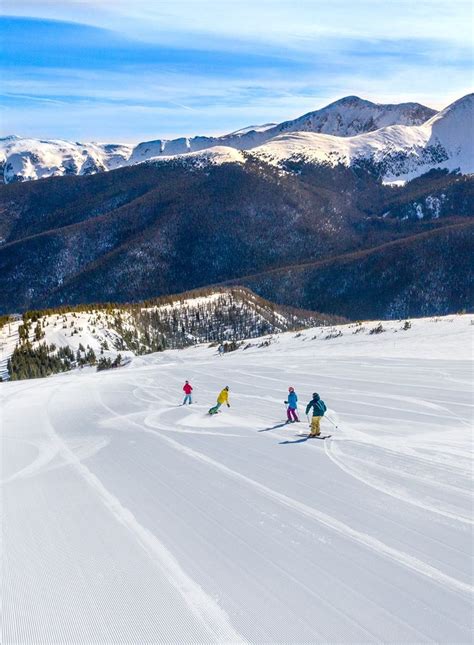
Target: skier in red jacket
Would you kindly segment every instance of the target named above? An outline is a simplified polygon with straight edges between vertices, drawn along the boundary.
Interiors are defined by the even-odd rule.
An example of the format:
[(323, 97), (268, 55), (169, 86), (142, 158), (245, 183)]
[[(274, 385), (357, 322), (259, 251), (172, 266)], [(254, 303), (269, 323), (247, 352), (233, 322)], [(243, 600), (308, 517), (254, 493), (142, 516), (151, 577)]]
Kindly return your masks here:
[(188, 380), (186, 380), (184, 385), (183, 388), (185, 395), (183, 403), (184, 406), (187, 402), (192, 405), (192, 393), (193, 389)]

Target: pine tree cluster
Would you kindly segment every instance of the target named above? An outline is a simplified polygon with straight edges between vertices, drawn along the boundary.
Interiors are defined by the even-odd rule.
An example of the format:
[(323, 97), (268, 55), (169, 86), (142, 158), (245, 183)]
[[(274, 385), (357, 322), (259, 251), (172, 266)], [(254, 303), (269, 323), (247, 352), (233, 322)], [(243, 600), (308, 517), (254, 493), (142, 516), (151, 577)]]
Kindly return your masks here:
[(121, 365), (122, 357), (119, 353), (116, 358), (112, 361), (109, 357), (101, 357), (97, 364), (97, 371), (101, 371), (109, 369), (117, 368)]
[(20, 380), (43, 377), (62, 372), (68, 371), (77, 366), (95, 365), (97, 361), (95, 353), (89, 346), (86, 351), (81, 344), (75, 356), (70, 346), (57, 347), (53, 344), (41, 343), (34, 348), (28, 339), (16, 347), (7, 364), (7, 368), (10, 380)]
[(54, 345), (41, 344), (37, 347), (33, 348), (29, 341), (16, 347), (7, 364), (8, 373), (11, 380), (19, 380), (44, 377), (53, 374), (70, 370), (73, 366), (74, 362), (74, 355), (72, 351), (69, 347), (63, 347), (56, 350)]

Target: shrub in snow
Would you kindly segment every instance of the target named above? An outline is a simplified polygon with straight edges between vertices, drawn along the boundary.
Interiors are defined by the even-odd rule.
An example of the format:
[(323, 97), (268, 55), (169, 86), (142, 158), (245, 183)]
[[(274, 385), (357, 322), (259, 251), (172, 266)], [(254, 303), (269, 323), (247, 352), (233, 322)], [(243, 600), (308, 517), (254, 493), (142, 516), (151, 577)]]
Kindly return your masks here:
[(241, 344), (242, 343), (238, 343), (235, 341), (232, 341), (228, 342), (224, 342), (222, 345), (224, 353), (232, 352), (237, 350)]
[(331, 339), (337, 338), (342, 336), (343, 335), (342, 331), (338, 330), (338, 331), (335, 330), (333, 331), (327, 335), (325, 337), (326, 340)]
[(97, 366), (97, 371), (102, 371), (108, 369), (118, 368), (121, 364), (122, 358), (119, 353), (113, 362), (110, 358), (102, 358), (98, 361)]
[(378, 323), (380, 324), (373, 328), (372, 328), (369, 333), (372, 335), (373, 334), (378, 334), (382, 333), (386, 331), (383, 326), (382, 323)]

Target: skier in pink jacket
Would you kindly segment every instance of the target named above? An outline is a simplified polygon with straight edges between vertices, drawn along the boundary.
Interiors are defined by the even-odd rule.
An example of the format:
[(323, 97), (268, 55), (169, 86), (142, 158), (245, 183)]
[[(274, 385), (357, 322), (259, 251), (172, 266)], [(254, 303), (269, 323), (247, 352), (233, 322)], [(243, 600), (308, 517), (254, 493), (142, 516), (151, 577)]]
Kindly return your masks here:
[(185, 396), (183, 402), (183, 406), (187, 403), (192, 404), (192, 393), (193, 389), (188, 380), (186, 380), (183, 389)]

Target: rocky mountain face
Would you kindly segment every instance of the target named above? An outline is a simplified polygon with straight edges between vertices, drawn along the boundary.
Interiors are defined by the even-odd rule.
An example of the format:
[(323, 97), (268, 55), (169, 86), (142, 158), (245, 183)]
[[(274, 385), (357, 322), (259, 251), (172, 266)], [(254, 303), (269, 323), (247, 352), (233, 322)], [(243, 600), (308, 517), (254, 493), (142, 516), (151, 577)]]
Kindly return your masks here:
[(308, 113), (296, 119), (284, 122), (266, 130), (266, 134), (271, 138), (286, 132), (310, 132), (342, 137), (354, 136), (396, 124), (409, 126), (422, 124), (436, 114), (435, 110), (417, 103), (385, 104), (377, 104), (360, 98), (356, 96), (348, 96), (334, 102), (319, 110)]
[(377, 104), (352, 96), (337, 101), (323, 108), (293, 120), (264, 126), (252, 126), (226, 135), (212, 137), (206, 136), (184, 137), (172, 140), (161, 139), (140, 143), (135, 146), (115, 144), (80, 143), (57, 140), (44, 140), (28, 139), (12, 136), (0, 139), (0, 166), (3, 182), (28, 181), (50, 176), (83, 175), (110, 170), (118, 167), (142, 162), (152, 158), (198, 152), (217, 146), (222, 146), (239, 150), (248, 150), (259, 146), (283, 133), (296, 132), (322, 133), (339, 137), (347, 137), (392, 125), (420, 125), (434, 115), (436, 111), (416, 103), (409, 103), (393, 105)]
[(13, 135), (0, 139), (0, 179), (5, 183), (35, 180), (51, 176), (88, 175), (113, 169), (126, 165), (133, 149), (130, 145), (112, 144), (79, 143), (60, 140), (40, 140), (20, 137)]

